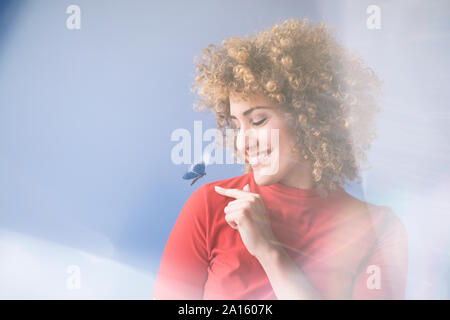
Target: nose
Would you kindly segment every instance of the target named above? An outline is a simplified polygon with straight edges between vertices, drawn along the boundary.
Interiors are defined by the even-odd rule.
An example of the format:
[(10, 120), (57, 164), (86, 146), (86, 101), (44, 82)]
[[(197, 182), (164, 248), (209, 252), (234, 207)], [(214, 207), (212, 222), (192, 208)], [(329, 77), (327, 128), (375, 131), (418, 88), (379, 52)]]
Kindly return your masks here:
[(244, 130), (239, 130), (239, 132), (237, 135), (236, 148), (237, 146), (238, 151), (245, 155), (246, 154), (252, 154), (257, 152), (259, 143), (258, 142), (257, 133), (255, 129), (251, 128), (250, 129)]

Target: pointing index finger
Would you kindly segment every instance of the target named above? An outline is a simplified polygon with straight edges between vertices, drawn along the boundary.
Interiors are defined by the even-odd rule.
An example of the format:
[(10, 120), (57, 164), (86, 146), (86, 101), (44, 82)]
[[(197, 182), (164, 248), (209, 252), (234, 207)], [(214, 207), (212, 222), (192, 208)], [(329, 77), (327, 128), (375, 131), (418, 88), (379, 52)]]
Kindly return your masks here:
[(225, 196), (232, 197), (238, 199), (249, 195), (250, 193), (250, 192), (238, 189), (230, 189), (224, 188), (217, 186), (215, 186), (215, 191), (220, 194)]

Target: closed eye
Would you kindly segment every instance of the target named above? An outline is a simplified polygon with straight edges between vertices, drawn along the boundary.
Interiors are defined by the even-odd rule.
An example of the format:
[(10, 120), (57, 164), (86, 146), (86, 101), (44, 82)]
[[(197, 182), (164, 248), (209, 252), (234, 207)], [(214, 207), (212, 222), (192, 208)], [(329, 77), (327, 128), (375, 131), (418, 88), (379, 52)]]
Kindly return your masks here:
[(257, 126), (259, 126), (263, 124), (267, 119), (268, 118), (264, 118), (260, 120), (255, 122), (252, 122), (252, 125)]
[[(268, 119), (269, 118), (265, 117), (264, 118), (258, 121), (252, 122), (250, 123), (254, 126), (260, 126), (264, 124)], [(239, 131), (240, 129), (241, 128), (234, 123), (232, 123), (231, 128), (236, 131)]]

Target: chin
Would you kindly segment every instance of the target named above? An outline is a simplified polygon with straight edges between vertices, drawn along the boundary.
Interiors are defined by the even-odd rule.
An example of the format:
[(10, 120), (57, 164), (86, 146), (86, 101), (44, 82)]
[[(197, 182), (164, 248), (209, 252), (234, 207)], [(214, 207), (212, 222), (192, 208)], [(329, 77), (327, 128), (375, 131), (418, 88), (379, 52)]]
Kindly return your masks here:
[(256, 170), (254, 170), (254, 179), (257, 185), (264, 186), (273, 184), (278, 182), (279, 180), (277, 176), (278, 175), (266, 175), (262, 174)]

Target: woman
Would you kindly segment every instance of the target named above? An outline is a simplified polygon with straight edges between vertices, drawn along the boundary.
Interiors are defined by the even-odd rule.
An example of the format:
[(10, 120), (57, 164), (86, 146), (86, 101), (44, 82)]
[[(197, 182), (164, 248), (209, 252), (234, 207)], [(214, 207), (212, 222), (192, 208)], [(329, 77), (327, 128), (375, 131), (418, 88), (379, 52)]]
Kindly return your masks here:
[(342, 185), (357, 178), (366, 150), (375, 137), (374, 120), (379, 109), (375, 98), (381, 82), (358, 57), (349, 53), (336, 42), (323, 24), (316, 26), (305, 20), (290, 19), (261, 33), (243, 38), (228, 38), (219, 46), (211, 45), (205, 49), (202, 59), (197, 61), (197, 73), (194, 88), (202, 98), (197, 102), (201, 108), (211, 108), (216, 113), (218, 126), (224, 133), (228, 127), (236, 130), (235, 148), (245, 158), (247, 174), (203, 185), (191, 195), (182, 210), (166, 244), (153, 293), (156, 299), (404, 299), (407, 270), (407, 236), (403, 224), (388, 207), (375, 205), (356, 199), (343, 189)]

